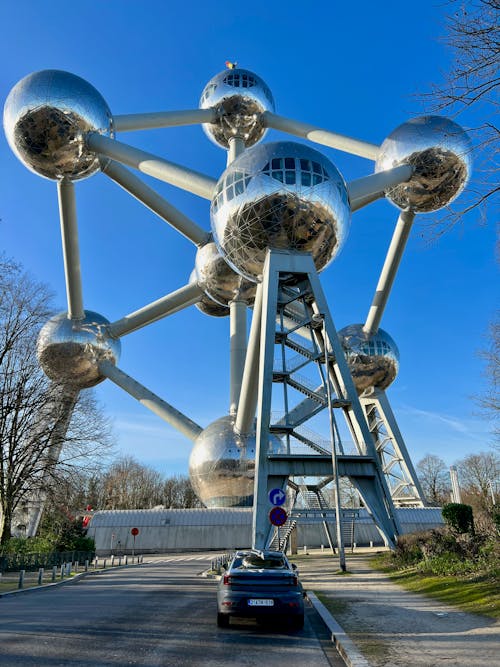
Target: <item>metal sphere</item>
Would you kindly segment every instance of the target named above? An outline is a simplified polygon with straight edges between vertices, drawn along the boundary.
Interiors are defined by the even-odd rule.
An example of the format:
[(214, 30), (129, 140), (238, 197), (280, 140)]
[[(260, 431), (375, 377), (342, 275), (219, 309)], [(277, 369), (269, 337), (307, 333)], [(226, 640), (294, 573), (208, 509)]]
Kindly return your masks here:
[(106, 379), (99, 371), (99, 362), (104, 361), (109, 361), (114, 364), (118, 361), (121, 349), (120, 341), (109, 337), (107, 333), (108, 320), (95, 312), (85, 310), (85, 317), (80, 320), (72, 320), (68, 318), (66, 313), (59, 314), (49, 320), (42, 328), (38, 338), (37, 353), (40, 364), (45, 373), (50, 379), (63, 384), (69, 384), (81, 389), (91, 387)]
[[(255, 459), (256, 439), (255, 434), (241, 436), (234, 432), (234, 416), (225, 416), (211, 423), (198, 437), (191, 452), (189, 464), (189, 472), (192, 486), (200, 500), (208, 507), (248, 507), (253, 505)], [(269, 446), (272, 453), (283, 453), (284, 449), (283, 444), (278, 437), (271, 435)]]
[(112, 137), (112, 115), (105, 101), (97, 90), (82, 78), (67, 72), (56, 70), (44, 70), (27, 75), (15, 85), (7, 98), (4, 109), (4, 127), (9, 144), (16, 155), (27, 168), (44, 177), (55, 180), (65, 177), (76, 180), (88, 177), (100, 169), (99, 158), (85, 147), (85, 133), (96, 132)]
[(404, 123), (394, 130), (382, 144), (375, 168), (376, 173), (404, 164), (411, 164), (415, 170), (411, 179), (388, 190), (385, 195), (399, 208), (403, 210), (409, 209), (417, 213), (435, 211), (447, 205), (459, 195), (467, 183), (471, 170), (471, 156), (472, 146), (469, 136), (458, 124), (446, 118), (437, 116), (423, 116)]
[[(206, 315), (214, 317), (224, 317), (229, 316), (230, 312), (229, 308), (216, 302), (205, 293), (195, 305), (199, 311)], [(191, 284), (198, 281), (195, 270), (193, 270), (190, 275), (189, 282)]]
[(211, 223), (216, 243), (228, 263), (239, 273), (253, 281), (260, 281), (267, 249), (286, 249), (311, 253), (318, 271), (324, 269), (337, 254), (347, 235), (350, 218), (350, 208), (346, 186), (343, 178), (335, 166), (319, 152), (305, 145), (293, 142), (276, 142), (256, 146), (244, 152), (234, 160), (219, 179), (211, 205)]
[(274, 101), (271, 91), (262, 79), (250, 71), (238, 68), (225, 70), (214, 77), (208, 82), (202, 93), (199, 105), (201, 109), (214, 108), (218, 116), (214, 123), (203, 125), (204, 130), (209, 138), (218, 145), (228, 149), (230, 139), (236, 137), (242, 138), (247, 146), (251, 146), (258, 142), (264, 135), (266, 130), (261, 119), (261, 114), (265, 111), (274, 111)]
[(363, 324), (354, 324), (344, 328), (337, 333), (345, 352), (349, 368), (351, 372), (356, 389), (360, 395), (367, 389), (373, 387), (384, 390), (395, 380), (399, 369), (399, 352), (395, 342), (386, 332), (380, 329), (370, 337), (363, 331)]
[(214, 242), (210, 242), (198, 249), (195, 262), (195, 270), (199, 285), (212, 300), (227, 307), (231, 301), (239, 300), (251, 305), (255, 298), (256, 284), (245, 279), (231, 268), (219, 252)]

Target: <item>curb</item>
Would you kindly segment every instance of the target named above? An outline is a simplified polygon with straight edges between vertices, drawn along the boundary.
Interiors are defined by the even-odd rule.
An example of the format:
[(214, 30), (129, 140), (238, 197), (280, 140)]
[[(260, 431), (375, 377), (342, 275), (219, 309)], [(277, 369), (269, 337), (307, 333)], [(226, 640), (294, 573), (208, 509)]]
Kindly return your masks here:
[(13, 595), (24, 594), (38, 591), (52, 587), (71, 584), (85, 577), (99, 575), (105, 572), (140, 566), (142, 563), (135, 564), (116, 566), (98, 570), (78, 573), (70, 578), (68, 578), (54, 582), (20, 589), (16, 589), (0, 593), (0, 598), (1, 598)]
[(331, 633), (331, 639), (344, 661), (348, 667), (372, 667), (366, 659), (359, 651), (347, 634), (313, 592), (307, 591), (307, 597), (328, 628)]

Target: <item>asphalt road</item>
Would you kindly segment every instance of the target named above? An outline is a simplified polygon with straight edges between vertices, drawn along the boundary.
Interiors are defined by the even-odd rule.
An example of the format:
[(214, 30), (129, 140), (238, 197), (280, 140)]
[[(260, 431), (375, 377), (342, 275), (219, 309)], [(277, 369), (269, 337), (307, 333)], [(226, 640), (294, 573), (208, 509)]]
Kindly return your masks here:
[(196, 576), (208, 566), (213, 555), (198, 554), (155, 558), (139, 567), (115, 570), (86, 577), (75, 583), (0, 598), (0, 667), (21, 666), (84, 667), (128, 665), (182, 667), (210, 666), (279, 667), (341, 667), (343, 663), (332, 646), (326, 630), (312, 609), (307, 609), (305, 628), (298, 633), (283, 627), (267, 629), (250, 620), (232, 621), (229, 629), (219, 629), (216, 625), (216, 581)]

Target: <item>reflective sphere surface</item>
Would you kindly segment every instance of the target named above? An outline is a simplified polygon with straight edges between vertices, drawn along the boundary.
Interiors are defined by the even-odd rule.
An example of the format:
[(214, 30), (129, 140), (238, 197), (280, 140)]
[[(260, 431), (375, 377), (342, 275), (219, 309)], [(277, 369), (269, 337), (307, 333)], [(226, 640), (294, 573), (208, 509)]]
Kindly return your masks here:
[[(200, 500), (208, 507), (248, 507), (253, 505), (255, 455), (256, 440), (255, 435), (240, 436), (234, 432), (234, 417), (228, 416), (219, 419), (209, 425), (197, 438), (190, 456), (189, 471), (192, 486)], [(272, 453), (282, 453), (286, 450), (280, 439), (272, 435), (269, 444)]]
[(213, 301), (225, 306), (235, 299), (243, 301), (249, 304), (254, 302), (256, 287), (256, 283), (247, 280), (233, 270), (219, 252), (214, 242), (210, 242), (198, 249), (195, 264), (195, 270), (199, 285)]
[[(215, 301), (205, 293), (202, 297), (200, 301), (195, 304), (196, 308), (205, 315), (216, 317), (224, 317), (229, 316), (230, 312), (229, 308), (220, 304)], [(198, 281), (195, 270), (194, 269), (190, 275), (189, 282), (191, 284)]]
[(245, 277), (255, 281), (260, 280), (267, 248), (286, 249), (311, 253), (318, 271), (324, 269), (337, 254), (347, 235), (350, 218), (350, 209), (345, 181), (335, 166), (319, 152), (305, 145), (292, 142), (278, 142), (258, 145), (240, 154), (223, 173), (217, 184), (211, 206), (211, 222), (215, 240), (226, 261)]
[(52, 318), (44, 325), (39, 334), (37, 346), (37, 353), (40, 364), (46, 375), (54, 381), (80, 388), (92, 387), (106, 378), (100, 374), (98, 363), (105, 360), (114, 364), (118, 361), (121, 349), (121, 345), (119, 340), (108, 337), (106, 327), (110, 323), (107, 319), (92, 311), (85, 311), (85, 317), (81, 320), (69, 320), (66, 313), (59, 314)]
[(239, 137), (243, 139), (247, 147), (255, 144), (264, 136), (266, 129), (263, 125), (260, 116), (264, 111), (274, 111), (274, 101), (271, 91), (261, 78), (249, 71), (238, 68), (225, 70), (211, 79), (205, 87), (202, 93), (199, 106), (203, 109), (214, 108), (217, 113), (217, 119), (215, 123), (203, 125), (205, 132), (213, 142), (225, 148), (229, 147), (229, 139), (233, 137)]
[(396, 378), (399, 368), (399, 351), (393, 339), (384, 331), (380, 329), (374, 334), (367, 336), (363, 330), (363, 324), (355, 324), (346, 327), (339, 331), (338, 335), (345, 352), (349, 368), (351, 372), (355, 386), (359, 394), (363, 393), (366, 389), (373, 387), (380, 389), (386, 389)]
[(385, 195), (401, 210), (410, 209), (416, 212), (426, 212), (438, 210), (448, 204), (459, 195), (467, 183), (471, 170), (471, 158), (472, 144), (466, 132), (456, 123), (446, 118), (437, 116), (425, 116), (410, 120), (396, 128), (382, 144), (375, 168), (376, 173), (404, 164), (411, 164), (416, 169), (411, 179), (388, 190)]
[(72, 180), (78, 180), (89, 176), (100, 169), (98, 157), (86, 148), (84, 136), (88, 132), (97, 132), (113, 137), (111, 113), (105, 101), (96, 89), (78, 76), (60, 70), (43, 70), (26, 76), (14, 86), (6, 100), (4, 111), (4, 128), (10, 146), (22, 163), (30, 170), (47, 178), (57, 180), (66, 177)]

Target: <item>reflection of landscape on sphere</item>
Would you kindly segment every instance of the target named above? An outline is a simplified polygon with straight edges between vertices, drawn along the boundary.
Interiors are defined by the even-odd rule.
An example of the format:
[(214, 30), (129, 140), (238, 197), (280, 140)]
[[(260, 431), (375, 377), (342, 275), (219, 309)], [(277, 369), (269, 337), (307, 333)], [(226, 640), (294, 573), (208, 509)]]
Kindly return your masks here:
[(283, 249), (311, 253), (318, 271), (324, 269), (338, 252), (346, 237), (350, 218), (350, 210), (345, 182), (335, 166), (319, 152), (304, 145), (293, 142), (280, 142), (256, 146), (240, 155), (228, 168), (221, 177), (216, 188), (211, 208), (212, 227), (216, 241), (226, 259), (238, 272), (252, 280), (258, 280), (262, 272), (267, 249)]
[(412, 165), (415, 170), (410, 180), (388, 190), (386, 194), (389, 199), (402, 210), (410, 209), (416, 212), (426, 212), (435, 211), (447, 205), (460, 194), (467, 182), (471, 168), (470, 154), (472, 149), (469, 137), (459, 125), (448, 119), (436, 116), (426, 116), (410, 120), (395, 129), (383, 143), (376, 164), (376, 172), (382, 171), (404, 164)]
[[(204, 293), (199, 301), (195, 303), (196, 308), (201, 312), (206, 315), (214, 317), (224, 317), (229, 316), (230, 312), (228, 307), (215, 302), (211, 297)], [(190, 275), (189, 284), (198, 283), (198, 280), (196, 274), (196, 270), (193, 270)]]
[(84, 135), (88, 132), (98, 132), (111, 136), (112, 118), (106, 103), (97, 90), (81, 78), (66, 72), (55, 70), (46, 70), (28, 75), (14, 86), (6, 101), (4, 112), (4, 124), (7, 137), (11, 148), (26, 167), (38, 174), (51, 179), (60, 179), (64, 177), (74, 180), (86, 178), (100, 169), (98, 156), (86, 149)]
[(223, 71), (212, 78), (204, 88), (200, 101), (200, 109), (215, 108), (217, 115), (216, 122), (202, 126), (208, 137), (215, 143), (228, 149), (230, 138), (239, 137), (244, 140), (247, 147), (254, 145), (264, 136), (266, 130), (260, 116), (265, 110), (274, 111), (274, 101), (270, 90), (263, 80), (255, 74), (240, 68)]
[(207, 296), (221, 305), (226, 306), (232, 301), (237, 300), (252, 304), (255, 298), (256, 284), (245, 279), (231, 268), (219, 252), (214, 242), (209, 242), (197, 250), (195, 268), (199, 286), (206, 292)]
[(356, 324), (345, 327), (337, 333), (345, 352), (349, 368), (351, 372), (356, 389), (359, 394), (372, 387), (384, 390), (396, 379), (399, 368), (399, 352), (395, 342), (386, 332), (381, 329), (369, 336), (363, 330), (363, 324)]
[[(208, 507), (252, 507), (253, 500), (256, 438), (254, 433), (240, 436), (234, 432), (234, 417), (225, 416), (210, 424), (197, 438), (190, 456), (189, 471), (192, 486), (200, 500)], [(274, 453), (283, 453), (284, 449), (281, 440), (274, 435), (270, 435), (270, 451)]]
[(69, 320), (66, 313), (59, 314), (49, 320), (42, 328), (38, 338), (37, 353), (40, 364), (47, 376), (54, 381), (82, 388), (92, 387), (104, 379), (99, 369), (99, 363), (103, 361), (109, 361), (114, 364), (118, 361), (121, 348), (121, 344), (119, 340), (111, 338), (107, 335), (106, 326), (110, 323), (107, 319), (92, 311), (85, 311), (85, 317), (81, 320)]

